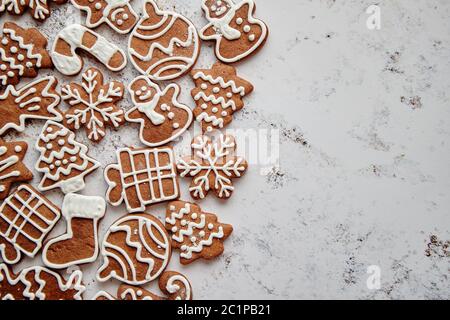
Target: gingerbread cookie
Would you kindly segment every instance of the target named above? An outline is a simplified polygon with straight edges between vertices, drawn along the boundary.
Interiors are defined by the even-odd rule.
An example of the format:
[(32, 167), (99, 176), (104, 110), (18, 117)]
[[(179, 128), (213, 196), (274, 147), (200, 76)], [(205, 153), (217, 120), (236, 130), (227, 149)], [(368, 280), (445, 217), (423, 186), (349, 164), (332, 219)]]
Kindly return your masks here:
[(124, 34), (128, 33), (136, 23), (138, 16), (129, 3), (130, 0), (123, 0), (119, 1), (113, 0), (71, 0), (72, 4), (79, 9), (87, 13), (87, 17), (85, 25), (90, 28), (94, 28), (104, 23), (108, 24), (112, 29), (119, 33)]
[(106, 166), (104, 174), (108, 187), (106, 198), (109, 203), (114, 206), (118, 206), (125, 201), (128, 213), (144, 212), (146, 206), (179, 198), (179, 188), (175, 165), (173, 150), (169, 147), (162, 147), (152, 149), (136, 149), (124, 148), (117, 151), (118, 164), (113, 164)]
[(0, 43), (0, 85), (4, 86), (10, 84), (14, 85), (18, 83), (21, 77), (27, 77), (32, 78), (36, 77), (40, 68), (52, 68), (52, 61), (46, 49), (47, 45), (47, 39), (35, 28), (31, 28), (25, 29), (12, 22), (6, 22), (3, 27)]
[(185, 276), (175, 271), (164, 271), (159, 279), (159, 289), (167, 296), (163, 297), (139, 287), (122, 284), (119, 288), (117, 294), (117, 299), (110, 294), (104, 291), (100, 291), (94, 296), (92, 300), (192, 300), (192, 289), (191, 285)]
[(200, 42), (196, 28), (186, 17), (174, 12), (160, 10), (154, 0), (146, 0), (143, 11), (144, 15), (137, 24), (130, 36), (128, 48), (131, 60), (133, 64), (142, 74), (147, 75), (150, 79), (158, 81), (175, 79), (188, 72), (194, 65), (199, 55), (200, 49)]
[(237, 76), (235, 68), (218, 62), (210, 69), (203, 69), (193, 70), (191, 74), (194, 80), (196, 87), (191, 92), (192, 96), (195, 101), (197, 106), (194, 110), (196, 120), (200, 122), (204, 132), (210, 132), (214, 129), (221, 129), (228, 125), (232, 120), (232, 115), (244, 107), (242, 98), (253, 91), (253, 86), (247, 81)]
[(264, 45), (268, 36), (268, 28), (264, 22), (254, 17), (254, 13), (256, 9), (255, 4), (253, 0), (244, 0), (236, 4), (231, 0), (203, 0), (202, 7), (209, 22), (200, 32), (200, 39), (207, 41), (216, 41), (215, 52), (218, 59), (226, 63), (234, 63), (252, 55)]
[(189, 176), (193, 178), (189, 190), (193, 199), (204, 199), (210, 190), (214, 190), (216, 196), (222, 199), (228, 199), (234, 190), (232, 183), (232, 178), (239, 178), (246, 172), (248, 165), (246, 161), (241, 157), (237, 157), (234, 155), (236, 147), (235, 139), (231, 136), (221, 134), (217, 137), (217, 141), (213, 143), (209, 137), (204, 135), (199, 136), (193, 139), (191, 146), (193, 155), (189, 157), (181, 158), (177, 165), (178, 171), (182, 177)]
[(131, 285), (142, 285), (155, 279), (161, 274), (168, 264), (171, 256), (171, 249), (169, 237), (162, 223), (155, 217), (149, 214), (136, 214), (134, 215), (128, 215), (119, 219), (110, 227), (105, 236), (102, 244), (101, 253), (103, 257), (103, 263), (97, 272), (97, 279), (102, 282), (106, 281), (113, 278)]
[(72, 83), (62, 88), (62, 98), (70, 105), (70, 109), (64, 114), (65, 123), (69, 129), (78, 130), (83, 125), (85, 128), (89, 139), (94, 142), (100, 142), (106, 134), (105, 129), (106, 124), (116, 129), (124, 123), (124, 114), (123, 110), (116, 106), (117, 102), (123, 99), (124, 91), (124, 87), (121, 83), (114, 81), (104, 85), (102, 72), (95, 68), (88, 68), (82, 75), (82, 84)]
[(0, 200), (6, 198), (8, 195), (12, 184), (16, 182), (30, 181), (33, 177), (32, 173), (22, 162), (28, 147), (27, 142), (6, 142), (0, 139)]
[(24, 269), (17, 275), (13, 273), (11, 269), (6, 264), (0, 264), (0, 300), (82, 300), (82, 295), (86, 289), (82, 282), (82, 272), (79, 270), (72, 272), (67, 281), (57, 273), (46, 268), (38, 266)]
[(0, 205), (0, 254), (4, 262), (10, 264), (15, 264), (21, 259), (22, 253), (30, 257), (34, 257), (42, 246), (43, 240), (56, 224), (60, 217), (60, 210), (43, 195), (31, 186), (27, 184), (22, 184)]
[(102, 219), (106, 211), (106, 204), (104, 199), (100, 197), (79, 195), (77, 194), (69, 194), (65, 196), (62, 208), (62, 213), (67, 223), (67, 228), (66, 233), (50, 240), (45, 245), (42, 256), (44, 264), (50, 268), (59, 269), (66, 268), (70, 266), (83, 264), (93, 262), (97, 259), (99, 250), (98, 235), (98, 226), (100, 219)]
[(229, 237), (233, 230), (232, 225), (219, 223), (215, 214), (203, 212), (199, 206), (193, 203), (182, 201), (175, 201), (168, 204), (166, 215), (166, 229), (171, 231), (172, 247), (181, 250), (180, 257), (180, 262), (184, 265), (189, 264), (200, 258), (210, 260), (222, 254), (224, 250), (223, 242)]
[(40, 135), (36, 144), (36, 149), (41, 153), (35, 167), (37, 171), (43, 173), (44, 175), (38, 187), (39, 190), (46, 191), (56, 188), (60, 188), (65, 194), (79, 191), (85, 187), (84, 177), (99, 167), (101, 164), (87, 155), (88, 147), (76, 141), (74, 133), (62, 125), (53, 121), (47, 121)]
[(135, 106), (128, 111), (125, 116), (129, 122), (135, 122), (140, 124), (140, 139), (142, 143), (150, 147), (155, 147), (167, 144), (175, 140), (188, 129), (192, 122), (193, 116), (191, 109), (177, 101), (180, 93), (180, 87), (176, 84), (170, 84), (163, 90), (145, 76), (141, 76), (132, 81), (128, 88), (131, 94), (133, 103)]
[(59, 110), (56, 109), (61, 99), (56, 90), (57, 81), (54, 77), (50, 76), (32, 82), (18, 90), (10, 84), (0, 96), (0, 112), (2, 116), (0, 119), (0, 135), (4, 134), (11, 129), (21, 132), (25, 131), (25, 124), (26, 120), (37, 119), (60, 121), (62, 120), (62, 116)]
[[(6, 0), (0, 0), (0, 14), (7, 11), (11, 14), (16, 15), (21, 15), (29, 8), (30, 11), (33, 18), (39, 21), (45, 21), (50, 15), (50, 0)], [(62, 4), (68, 1), (66, 0), (51, 0), (53, 2), (57, 4)]]
[(51, 51), (51, 57), (56, 68), (60, 72), (65, 75), (74, 75), (80, 72), (83, 66), (83, 60), (76, 52), (77, 49), (81, 49), (87, 52), (98, 60), (107, 67), (110, 71), (120, 71), (126, 66), (127, 60), (124, 51), (117, 46), (95, 32), (79, 24), (73, 24), (60, 31), (57, 35)]

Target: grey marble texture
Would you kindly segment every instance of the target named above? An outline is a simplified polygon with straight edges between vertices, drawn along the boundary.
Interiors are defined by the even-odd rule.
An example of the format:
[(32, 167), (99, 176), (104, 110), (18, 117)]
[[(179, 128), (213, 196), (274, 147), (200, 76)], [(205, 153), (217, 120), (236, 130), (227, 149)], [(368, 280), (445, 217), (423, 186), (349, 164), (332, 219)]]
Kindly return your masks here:
[[(270, 157), (256, 157), (255, 151), (240, 144), (239, 153), (253, 159), (247, 175), (235, 183), (236, 192), (228, 202), (220, 202), (212, 195), (200, 203), (204, 210), (217, 213), (222, 221), (233, 224), (235, 231), (226, 243), (224, 255), (212, 262), (199, 261), (188, 266), (180, 266), (176, 251), (168, 268), (182, 272), (192, 281), (195, 299), (322, 299), (327, 298), (350, 299), (450, 299), (450, 231), (450, 128), (450, 2), (446, 0), (416, 0), (376, 1), (381, 10), (381, 30), (368, 30), (366, 8), (376, 2), (365, 0), (258, 0), (256, 15), (268, 24), (271, 32), (266, 46), (255, 56), (237, 65), (238, 74), (255, 84), (255, 92), (245, 98), (246, 106), (235, 118), (229, 129), (248, 129), (259, 134), (272, 133)], [(99, 145), (89, 143), (83, 130), (77, 132), (78, 140), (85, 141), (90, 148), (90, 154), (105, 166), (116, 161), (114, 149), (128, 145), (139, 145), (136, 125), (128, 125), (115, 132), (111, 130)], [(22, 25), (38, 27), (53, 42), (56, 33), (69, 23), (84, 21), (85, 17), (70, 4), (53, 5), (53, 14), (44, 24), (33, 21), (27, 14), (17, 19), (5, 13), (0, 20), (15, 19)], [(206, 23), (200, 8), (200, 1), (158, 0), (162, 8), (173, 9), (191, 19), (199, 29)], [(97, 283), (93, 276), (100, 263), (100, 258), (95, 264), (80, 267), (85, 272), (86, 298), (90, 298), (100, 289), (115, 293), (119, 282)], [(23, 134), (9, 134), (6, 139), (24, 139), (31, 144), (25, 161), (28, 166), (33, 168), (39, 154), (32, 147), (43, 123), (35, 120)], [(86, 195), (103, 195), (106, 188), (101, 169), (87, 178)], [(123, 72), (114, 73), (104, 70), (106, 79), (116, 79), (127, 83), (139, 74), (130, 63)], [(124, 207), (110, 208), (101, 224), (101, 238), (111, 223), (125, 213)], [(215, 60), (211, 43), (204, 43), (197, 67), (209, 67)], [(128, 37), (114, 33), (105, 25), (96, 30), (125, 49)], [(177, 81), (182, 87), (182, 101), (194, 108), (189, 92), (194, 84), (188, 76)], [(380, 289), (370, 289), (367, 285), (369, 266), (378, 266), (380, 273)], [(61, 83), (78, 81), (81, 77), (64, 77), (56, 71), (41, 70), (40, 75), (55, 74)], [(189, 152), (189, 138), (176, 144), (177, 156)], [(188, 179), (181, 179), (182, 198), (189, 200)], [(41, 257), (25, 259), (16, 269), (26, 265), (41, 264)], [(62, 194), (58, 191), (45, 193), (58, 204), (62, 204)], [(162, 218), (164, 214), (164, 204), (146, 210)], [(269, 140), (259, 139), (255, 144), (263, 156)], [(84, 55), (85, 67), (99, 65), (92, 59)], [(64, 231), (65, 224), (62, 220), (52, 234), (57, 235)], [(140, 12), (142, 1), (132, 0), (133, 7)], [(120, 104), (125, 110), (132, 106), (128, 98)], [(33, 186), (38, 184), (40, 176), (36, 171)], [(157, 291), (154, 283), (146, 287)]]

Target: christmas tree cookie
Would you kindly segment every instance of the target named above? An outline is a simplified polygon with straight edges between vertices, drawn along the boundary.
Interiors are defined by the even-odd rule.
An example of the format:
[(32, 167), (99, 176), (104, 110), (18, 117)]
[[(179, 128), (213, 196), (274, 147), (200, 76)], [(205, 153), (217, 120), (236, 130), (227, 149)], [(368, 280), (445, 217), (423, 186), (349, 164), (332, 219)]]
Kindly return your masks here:
[(75, 140), (75, 134), (67, 128), (60, 124), (53, 121), (47, 121), (40, 135), (36, 144), (36, 149), (41, 153), (36, 164), (36, 170), (44, 175), (38, 187), (39, 190), (44, 191), (59, 188), (65, 193), (77, 192), (85, 187), (84, 177), (99, 167), (101, 164), (87, 155), (88, 147)]

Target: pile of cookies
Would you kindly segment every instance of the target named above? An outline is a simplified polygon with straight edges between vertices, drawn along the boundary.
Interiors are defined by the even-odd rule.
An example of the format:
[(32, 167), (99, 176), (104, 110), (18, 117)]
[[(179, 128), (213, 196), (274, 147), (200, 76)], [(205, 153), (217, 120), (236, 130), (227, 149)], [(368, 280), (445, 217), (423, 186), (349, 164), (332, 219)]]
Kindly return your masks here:
[[(233, 114), (244, 107), (243, 98), (253, 91), (253, 86), (239, 76), (231, 64), (248, 58), (263, 46), (268, 36), (267, 26), (255, 16), (254, 0), (244, 0), (234, 4), (231, 0), (200, 0), (208, 23), (198, 32), (192, 22), (176, 12), (160, 10), (155, 0), (146, 0), (140, 16), (127, 0), (71, 0), (72, 4), (87, 14), (85, 25), (72, 24), (59, 31), (49, 51), (46, 38), (35, 28), (26, 29), (12, 22), (4, 23), (0, 40), (0, 137), (10, 132), (24, 132), (28, 120), (46, 120), (34, 146), (40, 156), (34, 168), (42, 179), (36, 188), (29, 184), (35, 174), (22, 162), (29, 145), (21, 141), (0, 141), (0, 299), (82, 299), (85, 288), (82, 273), (78, 266), (103, 259), (96, 276), (99, 283), (114, 279), (121, 282), (116, 296), (101, 291), (92, 299), (103, 300), (188, 300), (193, 298), (191, 285), (183, 274), (166, 270), (174, 248), (178, 250), (181, 264), (186, 265), (200, 259), (212, 259), (222, 254), (225, 241), (233, 231), (232, 225), (221, 223), (215, 214), (205, 212), (195, 203), (180, 200), (179, 176), (192, 178), (189, 190), (192, 199), (201, 200), (212, 190), (219, 199), (228, 199), (233, 193), (233, 179), (241, 177), (249, 167), (243, 158), (235, 155), (236, 143), (234, 137), (219, 132), (232, 121)], [(104, 174), (107, 191), (105, 197), (80, 195), (88, 175), (101, 167), (100, 163), (89, 155), (87, 144), (100, 142), (108, 132), (107, 126), (117, 130), (127, 121), (136, 124), (136, 141), (146, 147), (125, 147), (117, 150), (115, 163), (107, 165)], [(49, 0), (0, 0), (0, 11), (21, 14), (29, 11), (35, 19), (43, 21), (50, 16)], [(129, 60), (141, 74), (126, 87), (119, 81), (105, 81), (101, 71), (93, 67), (84, 67), (86, 57), (96, 59), (112, 72), (123, 70)], [(189, 129), (195, 118), (204, 133), (192, 139), (192, 155), (178, 158), (170, 145)], [(160, 83), (180, 78), (189, 72), (196, 86), (191, 93), (196, 106), (193, 110), (178, 101), (181, 88), (175, 83)], [(99, 239), (99, 224), (107, 209), (106, 203), (115, 206), (125, 205), (127, 213), (111, 225), (103, 239)], [(215, 55), (219, 61), (209, 69), (193, 69), (200, 55), (201, 41), (215, 41)], [(128, 53), (92, 29), (104, 23), (128, 39)], [(78, 77), (72, 82), (59, 87), (56, 76), (41, 77), (25, 85), (20, 85), (21, 78), (36, 78), (40, 68), (54, 68), (63, 75)], [(11, 268), (24, 256), (33, 257), (41, 253), (44, 266), (34, 266), (14, 273)], [(163, 223), (156, 217), (146, 212), (146, 207), (167, 201), (166, 219)], [(42, 192), (58, 189), (65, 194), (61, 208), (50, 201)], [(51, 239), (46, 238), (63, 215), (67, 232)], [(164, 296), (157, 295), (140, 287), (156, 279)], [(134, 105), (125, 112), (118, 104), (129, 93)], [(83, 128), (86, 132), (86, 144), (77, 140), (75, 132)], [(73, 272), (64, 278), (56, 271), (66, 269)], [(62, 99), (68, 109), (63, 113), (59, 108)], [(90, 53), (83, 59), (79, 54), (80, 50)], [(12, 185), (23, 182), (13, 192)]]

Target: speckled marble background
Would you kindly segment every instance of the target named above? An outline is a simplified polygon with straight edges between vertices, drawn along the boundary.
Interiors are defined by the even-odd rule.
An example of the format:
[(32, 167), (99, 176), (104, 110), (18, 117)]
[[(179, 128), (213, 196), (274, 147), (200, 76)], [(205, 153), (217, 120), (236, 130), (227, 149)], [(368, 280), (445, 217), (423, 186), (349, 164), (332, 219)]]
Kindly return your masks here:
[[(271, 130), (280, 161), (276, 161), (276, 151), (270, 163), (254, 163), (246, 176), (236, 183), (236, 192), (230, 201), (223, 203), (211, 196), (201, 203), (203, 209), (217, 213), (222, 221), (233, 224), (235, 228), (222, 257), (210, 263), (200, 261), (184, 268), (178, 264), (178, 253), (174, 253), (170, 267), (187, 275), (191, 281), (196, 299), (294, 299), (303, 298), (450, 299), (449, 215), (450, 201), (450, 2), (446, 0), (417, 0), (375, 1), (381, 8), (381, 30), (368, 30), (366, 8), (375, 2), (364, 0), (257, 0), (257, 16), (266, 21), (271, 31), (267, 44), (260, 53), (237, 66), (239, 74), (253, 83), (256, 89), (246, 100), (246, 108), (237, 115), (230, 128)], [(0, 20), (16, 19), (21, 25), (36, 26), (53, 42), (56, 33), (66, 25), (85, 20), (71, 4), (52, 6), (53, 14), (44, 24), (37, 23), (25, 15), (19, 18), (3, 15)], [(136, 126), (128, 125), (118, 131), (109, 133), (102, 143), (90, 146), (90, 153), (105, 166), (116, 160), (114, 149), (127, 145), (139, 145)], [(200, 1), (159, 0), (161, 7), (174, 9), (190, 18), (199, 29), (206, 23), (200, 8)], [(94, 275), (100, 260), (83, 268), (87, 290), (84, 298), (90, 298), (101, 288), (115, 294), (119, 283), (96, 284)], [(88, 177), (84, 195), (103, 195), (106, 189), (101, 170)], [(22, 135), (11, 134), (5, 139), (23, 139), (33, 145), (43, 122), (33, 122)], [(377, 265), (381, 273), (381, 287), (376, 291), (367, 288), (367, 267)], [(122, 73), (105, 72), (106, 78), (128, 82), (138, 75), (130, 63)], [(125, 213), (124, 207), (110, 208), (101, 224), (101, 236), (113, 221)], [(197, 67), (209, 67), (214, 61), (211, 44), (204, 44)], [(128, 37), (119, 35), (102, 25), (98, 31), (125, 49)], [(189, 92), (194, 85), (188, 76), (178, 81), (183, 91), (182, 101), (194, 108)], [(44, 69), (39, 75), (56, 74), (61, 83), (79, 80), (79, 76), (68, 78)], [(188, 151), (189, 139), (184, 139), (176, 145), (178, 156)], [(33, 168), (38, 154), (31, 146), (25, 160)], [(57, 205), (63, 203), (60, 191), (46, 193)], [(148, 211), (162, 218), (165, 210), (163, 205), (151, 207)], [(189, 180), (182, 179), (182, 199), (190, 199), (187, 189)], [(26, 265), (41, 264), (40, 258), (25, 260), (16, 270)], [(62, 234), (66, 224), (62, 220), (53, 234)], [(86, 66), (99, 65), (84, 54)], [(132, 6), (140, 11), (142, 1), (132, 0)], [(125, 110), (132, 107), (128, 98), (121, 104)], [(78, 131), (78, 140), (87, 141), (84, 131)], [(41, 175), (37, 174), (32, 185), (38, 184)], [(147, 286), (158, 292), (154, 283)]]

